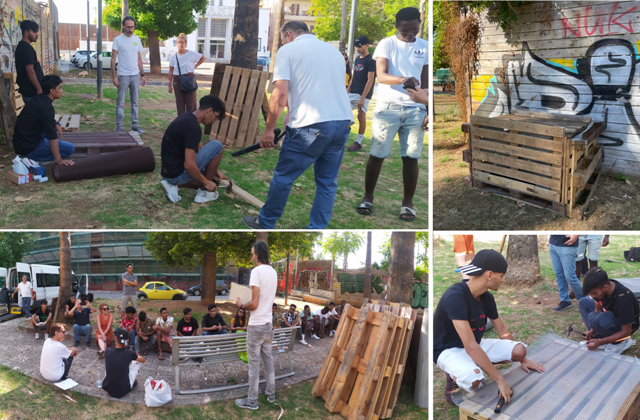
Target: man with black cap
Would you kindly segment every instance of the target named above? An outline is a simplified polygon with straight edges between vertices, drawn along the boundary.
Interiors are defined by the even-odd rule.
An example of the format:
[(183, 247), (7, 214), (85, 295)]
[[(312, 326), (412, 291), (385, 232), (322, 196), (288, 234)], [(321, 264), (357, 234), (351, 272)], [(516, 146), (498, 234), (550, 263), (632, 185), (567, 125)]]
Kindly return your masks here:
[(102, 388), (115, 398), (122, 398), (132, 390), (137, 384), (136, 377), (140, 368), (140, 363), (146, 363), (145, 357), (139, 355), (128, 346), (129, 332), (124, 327), (120, 327), (115, 330), (116, 347), (109, 347), (105, 352), (105, 359), (106, 375), (103, 382)]
[[(520, 362), (522, 369), (528, 373), (532, 370), (543, 373), (546, 369), (541, 365), (526, 358), (526, 345), (515, 340), (499, 316), (494, 298), (489, 290), (497, 291), (502, 283), (507, 269), (507, 262), (501, 254), (493, 250), (482, 250), (476, 254), (470, 264), (461, 267), (461, 272), (470, 276), (469, 280), (454, 284), (445, 291), (439, 302), (434, 315), (434, 362), (448, 375), (445, 396), (448, 402), (453, 404), (451, 393), (454, 383), (467, 391), (484, 387), (484, 370), (498, 385), (500, 397), (505, 397), (505, 404), (511, 400), (512, 391), (504, 378), (493, 365), (509, 361)], [(484, 339), (483, 335), (486, 330), (487, 318), (489, 318), (496, 329), (499, 339)]]
[(348, 86), (347, 90), (352, 109), (358, 109), (358, 118), (359, 128), (358, 135), (352, 146), (348, 148), (348, 151), (360, 151), (361, 145), (366, 128), (366, 115), (369, 103), (372, 97), (375, 80), (376, 62), (369, 53), (370, 40), (365, 36), (361, 36), (356, 39), (354, 43), (356, 50), (360, 55), (356, 58), (353, 70), (353, 75)]

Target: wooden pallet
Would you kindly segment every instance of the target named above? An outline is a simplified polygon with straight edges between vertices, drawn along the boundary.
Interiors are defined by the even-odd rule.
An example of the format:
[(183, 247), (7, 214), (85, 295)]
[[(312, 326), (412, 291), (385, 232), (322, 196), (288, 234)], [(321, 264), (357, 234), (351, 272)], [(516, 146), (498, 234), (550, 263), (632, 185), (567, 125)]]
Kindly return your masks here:
[(79, 131), (80, 125), (80, 115), (65, 115), (55, 114), (55, 120), (60, 123), (62, 128), (63, 132), (75, 132)]
[(63, 140), (74, 144), (75, 152), (70, 158), (75, 159), (98, 155), (104, 153), (114, 152), (142, 147), (143, 143), (140, 138), (139, 133), (134, 131), (126, 132), (78, 132), (66, 132), (62, 137)]
[(4, 72), (5, 83), (9, 84), (9, 91), (11, 100), (17, 117), (20, 113), (24, 107), (24, 103), (22, 99), (22, 95), (18, 91), (19, 87), (17, 84), (17, 72)]

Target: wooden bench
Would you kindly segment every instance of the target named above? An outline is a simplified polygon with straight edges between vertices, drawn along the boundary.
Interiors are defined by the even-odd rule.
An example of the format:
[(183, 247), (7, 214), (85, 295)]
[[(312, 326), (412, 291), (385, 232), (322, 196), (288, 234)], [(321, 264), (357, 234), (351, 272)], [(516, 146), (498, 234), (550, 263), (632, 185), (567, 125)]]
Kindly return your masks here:
[(79, 131), (80, 123), (80, 115), (65, 115), (55, 114), (55, 120), (60, 123), (62, 128), (63, 132), (75, 132)]
[[(188, 394), (212, 392), (234, 389), (249, 386), (249, 383), (207, 389), (187, 390), (180, 391), (179, 375), (181, 366), (206, 364), (227, 363), (241, 360), (238, 355), (247, 351), (246, 341), (247, 333), (228, 333), (230, 334), (187, 337), (173, 337), (172, 358), (172, 370), (176, 394)], [(281, 369), (283, 369), (280, 357), (284, 352), (288, 355), (289, 372), (275, 377), (279, 379), (294, 375), (291, 359), (291, 352), (294, 346), (296, 335), (296, 331), (299, 327), (273, 329), (272, 355), (277, 355)], [(199, 362), (192, 358), (205, 358)], [(265, 379), (259, 382), (264, 383)]]

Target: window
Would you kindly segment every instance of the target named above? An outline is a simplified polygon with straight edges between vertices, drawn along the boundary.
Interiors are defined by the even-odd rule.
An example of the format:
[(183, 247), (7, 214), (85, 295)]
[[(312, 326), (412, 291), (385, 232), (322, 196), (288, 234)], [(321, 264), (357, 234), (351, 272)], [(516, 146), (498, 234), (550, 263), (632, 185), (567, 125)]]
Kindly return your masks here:
[(148, 283), (150, 284), (145, 285), (144, 289), (149, 290), (153, 290), (154, 286), (154, 283)]
[(223, 6), (223, 0), (219, 0), (219, 6)]
[(222, 59), (226, 56), (224, 54), (225, 48), (225, 42), (223, 41), (217, 40), (213, 40), (211, 41), (210, 42), (210, 58), (218, 58)]
[(46, 287), (59, 287), (60, 285), (60, 275), (58, 274), (47, 273), (43, 276), (45, 276), (45, 283)]
[(200, 54), (204, 55), (204, 44), (205, 40), (203, 39), (198, 39), (197, 49)]
[(155, 290), (172, 290), (169, 286), (162, 284), (157, 283), (156, 286)]
[(198, 23), (198, 38), (204, 38), (206, 34), (206, 19), (202, 18), (199, 18)]
[(227, 30), (227, 19), (211, 19), (210, 38), (225, 38)]

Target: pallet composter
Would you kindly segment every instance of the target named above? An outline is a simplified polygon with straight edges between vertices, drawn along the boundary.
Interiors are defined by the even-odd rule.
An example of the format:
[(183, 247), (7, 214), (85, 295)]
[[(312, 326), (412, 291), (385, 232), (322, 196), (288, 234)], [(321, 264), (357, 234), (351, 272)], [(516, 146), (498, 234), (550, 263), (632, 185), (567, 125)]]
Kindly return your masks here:
[(468, 186), (504, 196), (577, 219), (582, 218), (594, 191), (599, 177), (598, 166), (602, 160), (603, 152), (602, 146), (597, 144), (597, 139), (604, 129), (604, 123), (592, 121), (590, 117), (525, 111), (493, 118), (472, 115), (470, 124), (465, 128), (469, 133), (469, 149), (464, 151), (463, 159), (470, 164), (470, 176), (465, 180)]
[(395, 406), (406, 363), (416, 315), (416, 311), (406, 304), (390, 304), (366, 303), (359, 309), (347, 304), (343, 313), (330, 353), (324, 363), (312, 392), (314, 396), (323, 398), (326, 402), (325, 406), (331, 413), (339, 413), (348, 419), (354, 420), (385, 419), (391, 417)]

